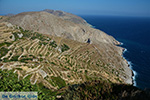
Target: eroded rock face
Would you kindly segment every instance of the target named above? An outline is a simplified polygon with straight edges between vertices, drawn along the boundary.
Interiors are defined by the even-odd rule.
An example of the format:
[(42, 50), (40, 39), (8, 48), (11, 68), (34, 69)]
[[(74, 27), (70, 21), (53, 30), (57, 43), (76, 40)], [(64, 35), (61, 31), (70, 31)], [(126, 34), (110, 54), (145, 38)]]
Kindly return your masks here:
[(105, 33), (101, 31), (90, 27), (90, 26), (73, 22), (70, 20), (64, 20), (64, 18), (63, 18), (59, 18), (63, 16), (64, 17), (64, 12), (62, 13), (58, 12), (54, 12), (57, 14), (53, 14), (54, 11), (52, 11), (52, 14), (44, 11), (40, 11), (42, 12), (26, 12), (18, 14), (14, 16), (10, 17), (6, 20), (14, 25), (16, 25), (20, 26), (24, 29), (29, 30), (33, 30), (34, 32), (38, 32), (44, 34), (52, 35), (53, 36), (62, 37), (62, 38), (74, 40), (79, 42), (86, 43), (90, 38), (90, 44), (92, 44), (92, 48), (94, 48), (101, 56), (101, 60), (102, 58), (105, 64), (109, 64), (109, 66), (113, 67), (118, 70), (120, 71), (118, 72), (116, 72), (116, 74), (122, 71), (123, 73), (118, 75), (125, 81), (123, 82), (131, 84), (132, 80), (131, 78), (132, 74), (130, 69), (125, 59), (123, 59), (122, 54), (122, 50), (124, 49), (115, 45), (121, 44), (119, 42), (115, 40), (112, 36), (110, 36)]
[(74, 40), (76, 40), (80, 42), (85, 42), (90, 38), (93, 43), (101, 43), (99, 42), (110, 43), (114, 44), (118, 43), (114, 38), (101, 31), (90, 27), (85, 25), (79, 24), (75, 24), (74, 22), (63, 20), (63, 19), (46, 12), (24, 12), (26, 13), (21, 13), (12, 17), (9, 18), (8, 22), (12, 23), (12, 24), (20, 26), (24, 28), (24, 29), (36, 31), (41, 33), (48, 34), (56, 36), (68, 38)]
[(84, 25), (89, 26), (89, 25), (85, 20), (78, 16), (74, 15), (73, 14), (62, 11), (55, 10), (45, 9), (46, 10), (42, 10), (44, 11), (52, 14), (56, 16), (65, 20), (73, 22), (77, 24), (81, 24)]

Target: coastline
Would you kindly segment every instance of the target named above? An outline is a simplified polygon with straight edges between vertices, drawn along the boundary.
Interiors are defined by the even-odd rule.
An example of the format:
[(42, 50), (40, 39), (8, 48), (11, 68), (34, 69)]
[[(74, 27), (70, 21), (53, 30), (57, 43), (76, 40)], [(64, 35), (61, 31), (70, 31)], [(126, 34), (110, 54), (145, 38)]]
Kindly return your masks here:
[[(122, 56), (127, 62), (128, 66), (131, 70), (132, 74), (131, 79), (132, 77), (132, 85), (135, 86), (136, 86), (136, 83), (135, 78), (137, 74), (136, 71), (135, 71), (132, 69), (133, 65), (132, 67), (132, 62), (127, 60), (124, 56), (123, 54), (124, 54), (129, 51), (125, 48), (123, 48), (122, 55)], [(124, 43), (120, 42), (120, 46), (124, 45), (122, 44)]]
[[(148, 81), (150, 80), (149, 73), (150, 75), (150, 63), (148, 59), (150, 58), (150, 48), (148, 44), (150, 41), (144, 41), (144, 39), (145, 37), (146, 39), (149, 34), (147, 33), (150, 31), (146, 24), (143, 23), (145, 23), (149, 24), (146, 19), (145, 21), (143, 18), (139, 19), (132, 20), (131, 24), (126, 23), (126, 19), (132, 19), (130, 18), (120, 18), (119, 22), (120, 24), (120, 25), (114, 22), (118, 20), (116, 17), (116, 19), (111, 17), (106, 18), (104, 17), (98, 16), (94, 16), (95, 18), (95, 20), (91, 17), (89, 16), (83, 18), (86, 18), (92, 24), (96, 26), (96, 28), (101, 29), (108, 34), (115, 37), (120, 43), (120, 46), (118, 44), (117, 46), (121, 48), (119, 52), (123, 60), (122, 59), (124, 66), (123, 64), (124, 69), (131, 69), (132, 71), (129, 71), (130, 74), (129, 76), (127, 71), (123, 72), (125, 73), (127, 77), (125, 78), (121, 76), (126, 84), (126, 79), (130, 79), (130, 83), (131, 85), (131, 81), (130, 76), (132, 77), (132, 85), (137, 87), (141, 89), (150, 88), (150, 85)], [(141, 30), (142, 28), (144, 32), (143, 34), (142, 31), (138, 31), (139, 27), (139, 25), (143, 25), (141, 26)], [(123, 49), (123, 48), (127, 48), (128, 49), (123, 52)], [(138, 23), (138, 25), (137, 25), (134, 23)], [(115, 24), (114, 25), (110, 23), (113, 23)], [(124, 30), (125, 27), (127, 30)], [(132, 26), (133, 24), (136, 26)], [(132, 72), (132, 76), (131, 76), (131, 72)], [(95, 21), (96, 19), (98, 21)], [(147, 31), (144, 30), (146, 29)], [(139, 37), (144, 37), (142, 38)], [(140, 39), (139, 41), (138, 38)], [(128, 30), (128, 32), (126, 31)], [(123, 53), (122, 55), (122, 51)], [(108, 20), (109, 19), (111, 20)], [(144, 35), (141, 35), (142, 34)]]
[[(132, 69), (132, 65), (131, 61), (129, 61), (125, 58), (123, 54), (127, 52), (127, 49), (123, 47), (122, 48), (122, 55), (121, 55), (125, 61), (127, 65), (126, 67), (129, 67), (130, 71), (131, 69), (131, 74), (130, 78), (125, 82), (128, 84), (133, 84), (131, 85), (136, 86), (135, 76), (137, 75), (135, 71)], [(118, 44), (115, 44), (115, 45), (120, 47), (123, 46), (124, 43), (120, 42), (121, 41), (115, 40), (118, 41)], [(96, 27), (88, 23), (89, 27), (93, 28), (97, 28)], [(85, 21), (87, 22), (86, 19)], [(100, 30), (99, 28), (98, 30)], [(106, 32), (106, 34), (107, 34), (107, 33)]]

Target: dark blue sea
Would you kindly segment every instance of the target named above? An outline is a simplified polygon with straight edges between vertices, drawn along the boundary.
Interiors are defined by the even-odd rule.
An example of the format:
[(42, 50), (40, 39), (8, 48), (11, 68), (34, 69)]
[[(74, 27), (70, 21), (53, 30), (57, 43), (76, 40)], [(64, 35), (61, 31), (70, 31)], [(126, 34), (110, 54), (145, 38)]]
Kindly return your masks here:
[(123, 43), (122, 47), (126, 48), (127, 50), (123, 55), (128, 61), (131, 65), (131, 67), (129, 67), (133, 70), (134, 74), (133, 81), (134, 79), (134, 86), (135, 86), (142, 89), (149, 88), (150, 90), (150, 18), (142, 17), (129, 17), (103, 16), (80, 16), (83, 18), (90, 24), (96, 28), (101, 30), (112, 36), (119, 41)]

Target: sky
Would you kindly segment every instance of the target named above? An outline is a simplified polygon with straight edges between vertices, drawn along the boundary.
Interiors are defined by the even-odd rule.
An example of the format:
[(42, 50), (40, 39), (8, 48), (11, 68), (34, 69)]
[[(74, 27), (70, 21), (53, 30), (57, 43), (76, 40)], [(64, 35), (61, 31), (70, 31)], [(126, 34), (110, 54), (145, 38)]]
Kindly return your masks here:
[(11, 13), (15, 14), (23, 12), (32, 11), (40, 11), (46, 9), (61, 10), (78, 15), (109, 15), (128, 16), (143, 16), (150, 17), (150, 0), (0, 0), (0, 14), (3, 15)]

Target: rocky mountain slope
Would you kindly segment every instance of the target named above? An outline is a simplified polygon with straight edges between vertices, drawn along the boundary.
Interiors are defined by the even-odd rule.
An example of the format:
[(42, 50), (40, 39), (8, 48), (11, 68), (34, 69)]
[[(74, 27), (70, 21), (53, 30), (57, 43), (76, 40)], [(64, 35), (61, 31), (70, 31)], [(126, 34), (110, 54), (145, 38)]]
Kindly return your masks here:
[(55, 10), (45, 9), (46, 10), (42, 10), (44, 11), (52, 14), (56, 16), (65, 20), (73, 22), (77, 24), (80, 24), (90, 26), (85, 20), (80, 17), (73, 14), (62, 11)]
[(34, 32), (38, 32), (43, 34), (47, 34), (55, 36), (62, 37), (74, 40), (85, 43), (89, 39), (90, 39), (92, 43), (98, 43), (102, 42), (105, 43), (118, 44), (118, 42), (112, 37), (101, 31), (90, 27), (85, 25), (80, 24), (76, 24), (73, 22), (65, 20), (61, 18), (50, 13), (44, 12), (46, 11), (42, 11), (40, 12), (26, 12), (18, 14), (14, 16), (10, 17), (6, 20), (5, 21), (9, 22), (15, 25), (21, 26), (23, 28), (27, 30), (33, 30)]
[[(22, 13), (9, 17), (3, 17), (0, 21), (1, 22), (0, 27), (0, 42), (1, 56), (0, 54), (1, 59), (2, 69), (11, 69), (18, 73), (19, 77), (25, 77), (31, 75), (30, 81), (33, 84), (41, 82), (47, 87), (54, 90), (59, 89), (57, 88), (62, 87), (57, 80), (61, 81), (63, 85), (83, 82), (88, 80), (97, 79), (101, 79), (110, 81), (116, 83), (127, 83), (132, 84), (132, 78), (131, 80), (132, 72), (128, 66), (127, 62), (122, 56), (123, 48), (116, 46), (120, 43), (114, 39), (114, 38), (99, 30), (92, 28), (85, 23), (80, 23), (75, 21), (76, 20), (84, 20), (70, 14), (60, 11), (56, 11), (44, 10), (46, 11), (34, 12), (26, 12)], [(71, 18), (75, 19), (73, 21)]]
[(52, 90), (56, 90), (68, 84), (72, 84), (81, 83), (86, 81), (95, 79), (102, 80), (106, 80), (115, 83), (130, 83), (130, 77), (127, 72), (125, 64), (127, 65), (121, 56), (114, 48), (117, 48), (113, 45), (110, 45), (106, 43), (101, 43), (101, 45), (85, 43), (78, 42), (73, 40), (48, 35), (44, 35), (36, 32), (32, 32), (27, 30), (25, 30), (18, 26), (15, 26), (6, 22), (2, 22), (4, 23), (0, 23), (0, 60), (1, 58), (0, 64), (0, 68), (3, 70), (7, 69), (8, 70), (12, 70), (18, 74), (18, 80), (19, 80), (28, 76), (30, 79), (31, 84), (42, 83), (46, 87)]

